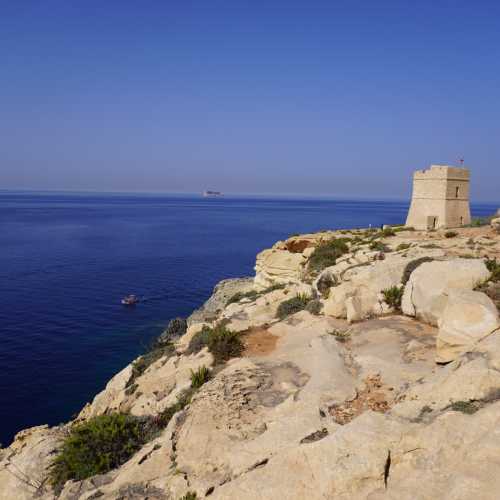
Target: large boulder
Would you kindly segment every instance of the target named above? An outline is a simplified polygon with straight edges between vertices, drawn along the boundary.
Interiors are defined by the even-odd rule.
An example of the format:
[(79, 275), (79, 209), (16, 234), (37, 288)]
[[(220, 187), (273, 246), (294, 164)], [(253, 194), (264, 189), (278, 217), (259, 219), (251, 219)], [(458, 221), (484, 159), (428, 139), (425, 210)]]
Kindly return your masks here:
[(409, 316), (414, 316), (430, 324), (437, 326), (439, 319), (442, 315), (448, 300), (449, 290), (454, 289), (472, 290), (479, 284), (487, 280), (490, 274), (483, 261), (479, 259), (465, 259), (457, 258), (446, 261), (436, 261), (423, 263), (412, 273), (405, 287), (402, 302), (402, 311)]
[(471, 350), (479, 341), (493, 332), (500, 327), (498, 311), (495, 305), (488, 296), (483, 293), (467, 290), (451, 290), (448, 294), (448, 299), (443, 313), (439, 321), (439, 332), (436, 344), (436, 361), (440, 363), (452, 361), (464, 353)]
[(387, 311), (380, 293), (384, 290), (400, 284), (408, 259), (399, 255), (395, 255), (382, 260), (351, 267), (345, 271), (339, 279), (343, 280), (340, 285), (332, 287), (324, 306), (324, 314), (341, 318), (347, 318), (351, 321), (361, 320), (369, 316), (381, 314)]

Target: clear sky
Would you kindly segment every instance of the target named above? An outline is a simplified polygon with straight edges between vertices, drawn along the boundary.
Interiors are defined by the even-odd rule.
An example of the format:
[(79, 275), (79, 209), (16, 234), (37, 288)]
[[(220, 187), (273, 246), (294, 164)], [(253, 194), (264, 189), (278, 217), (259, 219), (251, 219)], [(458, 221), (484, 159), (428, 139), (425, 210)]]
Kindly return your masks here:
[(30, 1), (0, 0), (0, 188), (198, 192), (209, 188), (231, 193), (291, 193), (385, 198), (410, 196), (410, 172), (433, 163), (456, 164), (461, 156), (472, 171), (472, 194), (475, 201), (500, 201), (500, 1), (296, 1), (140, 0)]

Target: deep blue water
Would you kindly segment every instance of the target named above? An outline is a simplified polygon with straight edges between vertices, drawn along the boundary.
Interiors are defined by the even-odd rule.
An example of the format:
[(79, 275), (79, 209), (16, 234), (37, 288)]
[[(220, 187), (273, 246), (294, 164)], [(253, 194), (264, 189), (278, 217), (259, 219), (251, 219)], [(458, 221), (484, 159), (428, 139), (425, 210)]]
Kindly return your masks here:
[[(252, 274), (256, 253), (291, 234), (334, 228), (403, 223), (408, 203), (387, 202), (230, 198), (204, 199), (198, 196), (173, 196), (35, 193), (0, 192), (0, 442), (6, 446), (19, 429), (44, 423), (55, 424), (67, 420), (98, 392), (113, 375), (144, 350), (153, 337), (159, 335), (169, 319), (179, 315), (185, 316), (207, 299), (214, 285), (221, 279)], [(142, 295), (148, 300), (135, 308), (125, 308), (118, 303), (127, 292)], [(474, 215), (488, 215), (498, 207), (484, 205), (472, 207)]]

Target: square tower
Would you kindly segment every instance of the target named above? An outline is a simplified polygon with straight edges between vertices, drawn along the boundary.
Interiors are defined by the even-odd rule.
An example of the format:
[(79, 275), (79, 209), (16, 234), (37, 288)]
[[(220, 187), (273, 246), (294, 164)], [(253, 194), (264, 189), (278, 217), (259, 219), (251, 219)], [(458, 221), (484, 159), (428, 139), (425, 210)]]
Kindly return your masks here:
[(406, 224), (419, 230), (425, 230), (441, 228), (452, 228), (470, 224), (471, 220), (469, 202), (469, 184), (470, 174), (468, 169), (441, 165), (431, 165), (429, 169), (415, 171), (413, 178), (413, 194)]

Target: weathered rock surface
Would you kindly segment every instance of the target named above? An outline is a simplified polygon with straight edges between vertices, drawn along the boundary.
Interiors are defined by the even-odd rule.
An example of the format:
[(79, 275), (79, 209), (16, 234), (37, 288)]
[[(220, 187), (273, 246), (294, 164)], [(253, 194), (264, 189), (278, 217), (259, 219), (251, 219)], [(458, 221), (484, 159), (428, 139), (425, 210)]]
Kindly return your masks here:
[(250, 277), (236, 278), (223, 280), (216, 285), (211, 296), (202, 306), (191, 314), (187, 320), (188, 327), (196, 323), (211, 322), (223, 311), (229, 299), (237, 293), (244, 293), (254, 289), (254, 279)]
[(255, 269), (256, 273), (255, 282), (255, 286), (261, 289), (277, 283), (298, 283), (303, 275), (304, 265), (307, 259), (300, 253), (293, 253), (285, 249), (284, 250), (272, 248), (272, 249), (265, 250), (258, 254)]
[(20, 500), (37, 498), (45, 494), (52, 496), (47, 483), (47, 472), (53, 458), (53, 454), (64, 436), (64, 430), (57, 428), (49, 428), (45, 425), (24, 430), (18, 433), (9, 448), (0, 451), (0, 500)]
[[(186, 333), (176, 342), (175, 351), (167, 350), (139, 373), (132, 364), (119, 372), (80, 414), (78, 420), (115, 411), (154, 416), (175, 402), (179, 393), (190, 386), (191, 369), (213, 365), (213, 357), (206, 348), (195, 354), (188, 353), (189, 342), (202, 327), (223, 321), (229, 329), (241, 332), (245, 347), (243, 355), (215, 368), (212, 378), (196, 392), (190, 404), (172, 418), (166, 428), (117, 470), (81, 481), (68, 481), (60, 494), (60, 500), (132, 499), (178, 500), (189, 491), (216, 499), (363, 499), (372, 500), (497, 499), (500, 486), (500, 338), (497, 308), (485, 294), (471, 290), (490, 276), (481, 257), (500, 257), (500, 238), (489, 228), (464, 228), (451, 242), (440, 233), (403, 232), (384, 241), (393, 252), (371, 252), (363, 241), (363, 232), (348, 233), (362, 239), (334, 265), (322, 273), (334, 281), (322, 290), (324, 309), (317, 317), (304, 310), (279, 321), (275, 314), (280, 303), (299, 294), (314, 296), (320, 280), (304, 282), (301, 274), (316, 243), (337, 233), (297, 236), (275, 245), (272, 252), (259, 257), (256, 288), (250, 280), (222, 282), (204, 308), (190, 319)], [(51, 428), (44, 426), (23, 431), (7, 449), (0, 449), (0, 499), (56, 498), (47, 480), (49, 467), (70, 426)], [(407, 264), (423, 256), (439, 259), (419, 266), (406, 285), (403, 309), (413, 317), (391, 314), (380, 291), (400, 284)], [(256, 291), (227, 306), (228, 300), (237, 292)], [(478, 259), (457, 258), (466, 252), (476, 252)], [(278, 281), (287, 285), (280, 289), (266, 289)]]
[(496, 306), (488, 296), (482, 293), (468, 290), (450, 290), (447, 295), (447, 303), (439, 322), (439, 332), (436, 345), (436, 361), (442, 363), (452, 361), (462, 354), (471, 350), (482, 339), (500, 328), (499, 315)]
[(454, 289), (471, 290), (489, 278), (490, 274), (483, 261), (478, 259), (453, 259), (444, 261), (425, 262), (412, 272), (406, 285), (402, 301), (402, 309), (405, 314), (415, 317), (436, 326), (442, 315), (448, 300), (448, 291)]

